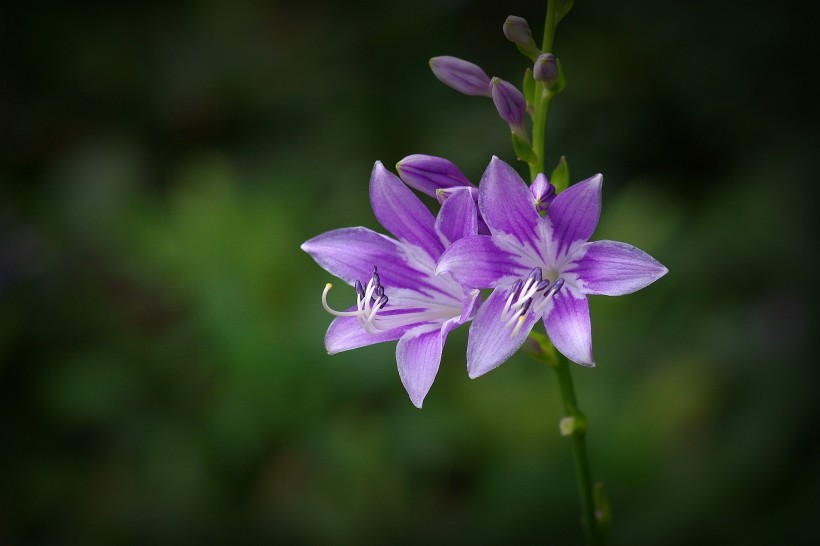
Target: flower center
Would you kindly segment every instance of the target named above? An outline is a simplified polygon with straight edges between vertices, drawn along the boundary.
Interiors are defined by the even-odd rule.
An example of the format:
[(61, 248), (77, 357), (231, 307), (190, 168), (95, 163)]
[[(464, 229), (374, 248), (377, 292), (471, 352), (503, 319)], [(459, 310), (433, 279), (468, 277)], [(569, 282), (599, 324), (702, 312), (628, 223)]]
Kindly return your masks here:
[(537, 315), (543, 311), (551, 298), (564, 286), (564, 278), (558, 278), (554, 283), (542, 278), (542, 271), (541, 267), (535, 267), (525, 280), (518, 279), (513, 285), (499, 319), (504, 323), (504, 328), (512, 327), (511, 338), (515, 338), (526, 319), (527, 313), (531, 311)]
[(327, 295), (333, 284), (327, 283), (322, 295), (322, 302), (325, 309), (330, 313), (336, 316), (352, 316), (356, 317), (360, 325), (369, 333), (375, 333), (379, 329), (375, 327), (375, 321), (379, 311), (385, 307), (389, 300), (384, 292), (384, 288), (380, 283), (380, 277), (377, 271), (377, 267), (374, 265), (374, 270), (370, 280), (367, 283), (366, 287), (357, 279), (354, 286), (357, 296), (357, 309), (354, 311), (337, 311), (331, 308), (327, 302)]

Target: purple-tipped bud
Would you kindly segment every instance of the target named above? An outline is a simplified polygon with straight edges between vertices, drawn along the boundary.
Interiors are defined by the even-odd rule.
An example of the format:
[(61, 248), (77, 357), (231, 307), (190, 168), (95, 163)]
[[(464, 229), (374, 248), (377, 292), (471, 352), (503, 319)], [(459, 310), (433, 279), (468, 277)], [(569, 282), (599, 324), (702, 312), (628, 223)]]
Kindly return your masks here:
[(543, 173), (538, 173), (530, 188), (536, 210), (540, 212), (546, 210), (556, 195), (556, 188), (551, 184)]
[(492, 99), (501, 118), (513, 128), (523, 128), (526, 110), (526, 101), (524, 96), (514, 85), (499, 78), (495, 77), (491, 80), (492, 95)]
[(503, 31), (505, 36), (509, 41), (519, 45), (526, 46), (534, 44), (530, 27), (525, 19), (517, 16), (511, 15), (507, 17), (503, 26)]
[(490, 79), (480, 67), (467, 61), (452, 56), (438, 56), (430, 59), (429, 64), (435, 76), (446, 85), (466, 95), (491, 96), (490, 88)]
[(550, 53), (545, 53), (540, 55), (535, 62), (533, 70), (533, 76), (536, 81), (542, 81), (548, 87), (558, 79), (559, 75), (558, 62), (554, 55)]
[(456, 187), (473, 186), (460, 170), (450, 161), (444, 158), (420, 154), (415, 154), (405, 157), (396, 166), (400, 178), (409, 186), (432, 197), (437, 197), (437, 190)]

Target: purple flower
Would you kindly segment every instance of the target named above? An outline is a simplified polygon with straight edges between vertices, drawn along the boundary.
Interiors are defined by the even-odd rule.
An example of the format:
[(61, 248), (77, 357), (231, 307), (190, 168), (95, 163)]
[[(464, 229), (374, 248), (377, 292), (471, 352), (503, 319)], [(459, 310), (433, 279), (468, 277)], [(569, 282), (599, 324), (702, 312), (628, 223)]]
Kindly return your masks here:
[(482, 305), (474, 319), (469, 332), (467, 356), (468, 373), (473, 379), (502, 364), (520, 347), (537, 321), (543, 318), (548, 336), (559, 351), (571, 360), (582, 365), (593, 366), (588, 295), (597, 294), (614, 296), (627, 294), (643, 288), (667, 273), (667, 268), (646, 253), (628, 244), (612, 241), (587, 242), (597, 225), (600, 214), (602, 176), (597, 175), (572, 186), (554, 198), (542, 218), (533, 206), (533, 198), (525, 183), (513, 168), (494, 156), (479, 184), (479, 208), (492, 234), (472, 236), (457, 241), (446, 250), (439, 261), (438, 273), (448, 273), (467, 288), (495, 288), (492, 294)]
[(477, 213), (474, 200), (467, 189), (454, 193), (444, 204), (436, 218), (402, 181), (377, 162), (373, 169), (370, 182), (370, 199), (376, 217), (395, 239), (363, 227), (337, 229), (310, 239), (301, 246), (320, 266), (355, 288), (356, 305), (342, 311), (333, 310), (327, 302), (328, 282), (322, 295), (322, 302), (326, 310), (337, 317), (330, 325), (325, 338), (325, 348), (331, 354), (386, 341), (399, 340), (396, 353), (399, 375), (414, 405), (420, 407), (433, 382), (439, 367), (443, 345), (450, 331), (472, 318), (480, 299), (479, 290), (465, 289), (448, 275), (435, 275), (436, 263), (445, 249), (454, 241), (477, 233)]
[(466, 95), (491, 96), (490, 79), (480, 67), (472, 63), (452, 56), (438, 56), (430, 59), (429, 64), (435, 76), (442, 82), (452, 88)]

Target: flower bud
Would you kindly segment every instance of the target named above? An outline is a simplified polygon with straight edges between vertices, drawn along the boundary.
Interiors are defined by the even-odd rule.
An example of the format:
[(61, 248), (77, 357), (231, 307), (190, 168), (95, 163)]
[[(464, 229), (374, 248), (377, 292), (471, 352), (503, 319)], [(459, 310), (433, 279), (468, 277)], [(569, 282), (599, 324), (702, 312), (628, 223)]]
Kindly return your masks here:
[(529, 26), (526, 20), (520, 17), (510, 15), (506, 20), (503, 26), (503, 30), (505, 35), (508, 40), (514, 43), (519, 51), (534, 61), (541, 52), (534, 42)]
[(533, 198), (536, 210), (540, 212), (545, 211), (551, 202), (555, 198), (556, 192), (555, 187), (551, 184), (543, 173), (539, 173), (533, 182), (530, 187), (530, 191)]
[(510, 125), (511, 129), (522, 129), (524, 125), (524, 118), (527, 107), (525, 97), (514, 85), (499, 78), (494, 77), (491, 82), (491, 95), (496, 108), (501, 118)]
[(558, 80), (559, 74), (557, 59), (550, 53), (540, 54), (535, 63), (533, 70), (533, 75), (536, 81), (543, 81), (548, 88)]
[(473, 186), (462, 172), (450, 161), (444, 158), (420, 154), (415, 154), (403, 158), (396, 166), (397, 172), (404, 183), (417, 190), (430, 196), (439, 198), (437, 190), (454, 187)]
[(507, 17), (503, 26), (503, 31), (505, 36), (509, 41), (519, 45), (525, 46), (529, 44), (534, 44), (530, 28), (526, 20), (520, 17), (511, 15)]
[(491, 96), (490, 87), (490, 79), (480, 67), (467, 61), (452, 56), (438, 56), (430, 59), (429, 64), (435, 76), (446, 85), (466, 95)]

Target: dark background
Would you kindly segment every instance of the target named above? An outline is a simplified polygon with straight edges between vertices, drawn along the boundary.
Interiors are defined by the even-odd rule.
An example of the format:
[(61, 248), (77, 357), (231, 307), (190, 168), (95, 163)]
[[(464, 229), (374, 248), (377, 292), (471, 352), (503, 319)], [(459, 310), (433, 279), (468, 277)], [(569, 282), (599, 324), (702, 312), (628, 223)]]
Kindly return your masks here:
[[(500, 32), (508, 13), (527, 17), (539, 40), (545, 6), (539, 2), (439, 1), (359, 3), (312, 2), (278, 3), (246, 1), (194, 3), (5, 3), (0, 12), (0, 544), (366, 543), (580, 543), (579, 508), (569, 443), (558, 435), (561, 402), (550, 370), (521, 353), (487, 376), (471, 382), (464, 371), (466, 327), (451, 335), (437, 380), (420, 411), (411, 405), (397, 377), (393, 343), (328, 357), (321, 342), (330, 318), (319, 305), (320, 290), (331, 278), (298, 249), (301, 242), (328, 229), (356, 225), (378, 228), (367, 201), (368, 177), (375, 159), (391, 166), (411, 152), (447, 156), (476, 183), (493, 153), (513, 164), (508, 131), (487, 99), (462, 96), (437, 82), (425, 64), (430, 56), (451, 54), (476, 62), (493, 74), (518, 83), (527, 64)], [(604, 172), (604, 209), (595, 238), (627, 241), (651, 253), (671, 269), (665, 278), (632, 296), (591, 300), (597, 369), (573, 368), (580, 402), (590, 421), (589, 447), (594, 476), (604, 482), (615, 509), (610, 544), (806, 544), (816, 540), (820, 485), (815, 306), (818, 258), (814, 239), (819, 121), (817, 100), (818, 18), (814, 2), (612, 2), (580, 0), (558, 30), (555, 52), (564, 64), (569, 86), (553, 103), (548, 128), (548, 161), (567, 155), (574, 181)]]

